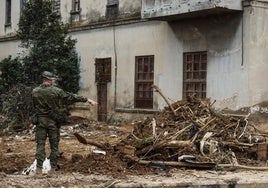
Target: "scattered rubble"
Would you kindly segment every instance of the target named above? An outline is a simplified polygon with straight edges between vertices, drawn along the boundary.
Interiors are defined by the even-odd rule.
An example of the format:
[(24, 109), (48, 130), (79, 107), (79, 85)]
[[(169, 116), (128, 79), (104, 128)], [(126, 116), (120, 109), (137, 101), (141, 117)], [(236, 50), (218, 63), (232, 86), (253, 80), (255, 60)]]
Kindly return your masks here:
[[(266, 161), (267, 155), (267, 148), (266, 139), (268, 134), (260, 130), (248, 119), (249, 115), (228, 115), (213, 111), (211, 107), (211, 103), (208, 99), (203, 100), (192, 97), (188, 97), (186, 100), (178, 101), (170, 105), (158, 114), (153, 117), (149, 117), (144, 121), (133, 124), (133, 130), (123, 139), (114, 145), (108, 142), (106, 143), (97, 142), (91, 139), (86, 139), (76, 132), (75, 135), (80, 142), (84, 144), (90, 144), (105, 150), (117, 158), (119, 157), (121, 161), (126, 163), (125, 168), (130, 168), (135, 164), (140, 164), (153, 167), (157, 166), (164, 171), (166, 166), (185, 167), (200, 169), (228, 168), (227, 167), (237, 168), (259, 170), (268, 170), (268, 168), (261, 166), (260, 160)], [(183, 156), (192, 156), (184, 160), (179, 160)], [(261, 152), (259, 148), (262, 148)]]
[[(267, 159), (267, 145), (266, 141), (268, 133), (260, 129), (249, 119), (250, 113), (245, 115), (231, 114), (215, 112), (212, 108), (213, 103), (208, 100), (201, 100), (194, 97), (189, 97), (186, 99), (170, 104), (159, 113), (142, 121), (130, 124), (120, 125), (115, 126), (84, 120), (78, 119), (70, 121), (70, 125), (62, 126), (60, 148), (61, 154), (59, 162), (61, 169), (61, 173), (74, 173), (110, 175), (116, 177), (122, 178), (128, 175), (144, 175), (160, 173), (169, 176), (172, 168), (182, 168), (220, 170), (228, 168), (237, 169), (264, 170), (268, 170), (265, 163)], [(27, 134), (13, 137), (5, 137), (1, 138), (0, 171), (7, 173), (23, 172), (26, 166), (30, 166), (34, 160), (35, 147), (32, 128)], [(24, 144), (27, 148), (20, 147)]]

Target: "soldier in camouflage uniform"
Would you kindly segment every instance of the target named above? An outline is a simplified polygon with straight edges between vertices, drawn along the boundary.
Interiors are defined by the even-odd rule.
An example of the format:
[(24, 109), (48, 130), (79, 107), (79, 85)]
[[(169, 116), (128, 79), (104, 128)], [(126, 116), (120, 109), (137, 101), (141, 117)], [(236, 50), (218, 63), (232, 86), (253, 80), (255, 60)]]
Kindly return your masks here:
[(45, 148), (46, 139), (48, 136), (50, 145), (51, 152), (49, 157), (51, 165), (52, 171), (57, 169), (57, 162), (59, 155), (59, 151), (58, 149), (60, 137), (60, 124), (65, 121), (66, 113), (64, 113), (64, 104), (71, 104), (77, 102), (87, 102), (92, 105), (96, 105), (96, 102), (88, 98), (71, 93), (66, 92), (59, 88), (55, 86), (55, 81), (57, 78), (53, 73), (46, 71), (42, 74), (43, 79), (43, 83), (39, 86), (33, 89), (32, 94), (35, 111), (34, 122), (33, 122), (36, 126), (36, 136), (37, 146), (36, 150), (37, 168), (37, 173), (41, 173), (43, 163), (46, 157)]

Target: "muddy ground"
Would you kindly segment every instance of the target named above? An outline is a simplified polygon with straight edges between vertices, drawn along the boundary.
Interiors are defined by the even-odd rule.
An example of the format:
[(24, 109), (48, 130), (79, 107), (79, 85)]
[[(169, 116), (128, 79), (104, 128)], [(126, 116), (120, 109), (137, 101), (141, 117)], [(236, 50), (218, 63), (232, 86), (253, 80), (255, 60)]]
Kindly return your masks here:
[[(43, 176), (28, 175), (24, 171), (31, 166), (35, 159), (35, 139), (34, 126), (27, 130), (14, 134), (0, 134), (0, 187), (122, 187), (178, 187), (194, 187), (206, 184), (216, 185), (225, 184), (232, 187), (239, 183), (253, 181), (254, 186), (258, 187), (260, 181), (268, 181), (267, 152), (261, 156), (266, 159), (260, 159), (258, 144), (262, 144), (267, 148), (266, 142), (268, 135), (266, 126), (260, 127), (257, 123), (259, 119), (252, 121), (245, 114), (241, 116), (225, 114), (218, 114), (210, 109), (211, 104), (206, 101), (201, 101), (190, 97), (187, 101), (179, 101), (173, 104), (173, 108), (166, 108), (158, 114), (142, 121), (117, 125), (113, 125), (92, 121), (78, 117), (70, 117), (67, 124), (63, 125), (61, 129), (61, 139), (59, 147), (60, 152), (59, 165), (60, 170), (56, 174)], [(195, 161), (178, 161), (178, 157), (191, 154), (196, 157)], [(78, 132), (89, 144), (83, 144), (73, 134)], [(236, 165), (250, 167), (246, 170), (232, 166), (227, 168), (221, 164)], [(175, 165), (168, 165), (158, 161), (174, 162)], [(47, 141), (47, 158), (49, 154), (49, 145)]]
[[(81, 119), (74, 118), (68, 125), (63, 126), (61, 132), (60, 150), (61, 154), (59, 161), (60, 170), (55, 175), (47, 176), (21, 175), (22, 171), (33, 163), (36, 145), (35, 142), (33, 129), (29, 131), (12, 135), (2, 135), (0, 139), (0, 177), (1, 187), (95, 187), (155, 187), (153, 186), (167, 187), (172, 185), (176, 188), (176, 182), (180, 182), (180, 184), (192, 184), (193, 188), (200, 183), (204, 184), (217, 183), (237, 183), (243, 179), (249, 179), (259, 181), (259, 179), (267, 179), (268, 172), (237, 170), (232, 171), (218, 170), (201, 170), (182, 168), (170, 167), (166, 169), (143, 165), (129, 163), (119, 156), (112, 150), (105, 151), (106, 155), (95, 153), (93, 152), (101, 150), (94, 146), (81, 144), (72, 133), (78, 132), (86, 138), (93, 139), (98, 142), (108, 142), (112, 145), (118, 143), (133, 131), (133, 124), (121, 125), (109, 125), (96, 122), (92, 122)], [(47, 154), (49, 151), (49, 147), (47, 147)]]

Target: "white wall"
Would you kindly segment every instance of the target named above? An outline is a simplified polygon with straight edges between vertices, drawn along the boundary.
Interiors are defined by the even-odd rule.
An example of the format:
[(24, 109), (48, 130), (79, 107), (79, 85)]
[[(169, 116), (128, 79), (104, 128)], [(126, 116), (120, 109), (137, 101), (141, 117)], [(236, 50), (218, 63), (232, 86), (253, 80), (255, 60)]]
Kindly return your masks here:
[[(180, 88), (181, 90), (181, 70), (179, 62), (177, 59), (182, 56), (178, 52), (179, 46), (176, 37), (172, 36), (172, 32), (169, 28), (166, 22), (152, 21), (154, 22), (145, 22), (127, 25), (83, 31), (72, 32), (71, 35), (78, 40), (77, 49), (81, 56), (81, 69), (82, 75), (81, 84), (82, 88), (81, 92), (87, 95), (92, 96), (96, 95), (95, 74), (94, 58), (101, 58), (112, 57), (112, 82), (108, 84), (108, 111), (113, 109), (114, 105), (114, 92), (116, 86), (116, 107), (134, 109), (134, 90), (135, 56), (154, 55), (155, 59), (154, 66), (155, 84), (159, 86), (167, 95), (175, 100), (181, 95)], [(166, 105), (160, 96), (156, 92), (154, 95), (154, 108), (157, 109), (161, 108)], [(117, 73), (117, 84), (115, 84), (115, 77)], [(117, 56), (117, 62), (115, 60), (115, 52)], [(115, 68), (116, 62), (117, 64), (117, 72)], [(173, 85), (174, 81), (179, 84)], [(174, 77), (174, 73), (179, 76)]]
[[(219, 108), (226, 108), (237, 109), (249, 105), (248, 96), (248, 74), (246, 64), (242, 60), (243, 49), (242, 36), (242, 15), (238, 12), (237, 14), (233, 14), (209, 17), (184, 20), (173, 22), (170, 25), (177, 38), (177, 40), (183, 43), (178, 53), (182, 54), (185, 52), (190, 52), (207, 51), (208, 54), (207, 59), (207, 96), (213, 100), (216, 100), (214, 107)], [(182, 57), (180, 57), (179, 62), (181, 65), (181, 72), (182, 70)]]
[(20, 41), (16, 40), (9, 40), (11, 41), (0, 42), (0, 61), (5, 58), (7, 58), (10, 54), (10, 56), (15, 57), (22, 53), (22, 49), (19, 47)]
[(268, 83), (267, 85), (268, 77), (268, 25), (267, 21), (268, 11), (268, 2), (261, 1), (253, 5), (253, 7), (249, 7), (245, 8), (244, 16), (245, 14), (244, 23), (244, 34), (245, 48), (244, 59), (245, 63), (248, 67), (249, 75), (249, 100), (250, 104), (254, 104), (259, 103), (263, 101), (268, 101)]
[[(98, 21), (105, 21), (105, 19), (107, 0), (80, 0), (80, 5), (81, 9), (80, 16), (81, 22), (78, 24), (81, 25), (86, 24)], [(119, 17), (127, 17), (128, 15), (139, 14), (141, 9), (141, 0), (119, 0)], [(72, 5), (70, 0), (61, 0), (61, 14), (64, 22), (66, 23), (70, 23), (70, 12), (72, 8)]]
[(12, 0), (11, 3), (11, 27), (5, 27), (6, 13), (6, 0), (0, 0), (1, 5), (0, 8), (0, 36), (9, 35), (14, 34), (18, 27), (18, 23), (20, 15), (20, 0)]

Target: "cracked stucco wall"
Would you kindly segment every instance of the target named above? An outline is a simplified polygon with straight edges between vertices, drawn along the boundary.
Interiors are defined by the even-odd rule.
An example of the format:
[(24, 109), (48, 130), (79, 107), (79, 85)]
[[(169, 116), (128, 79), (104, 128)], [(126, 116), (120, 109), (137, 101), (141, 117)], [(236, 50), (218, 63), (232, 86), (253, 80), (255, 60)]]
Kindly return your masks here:
[(169, 16), (179, 14), (190, 13), (192, 12), (204, 10), (216, 8), (221, 8), (233, 10), (242, 10), (242, 5), (241, 0), (189, 0), (142, 0), (142, 17), (145, 18), (149, 18), (163, 16)]
[[(105, 16), (106, 10), (107, 0), (80, 0), (80, 5), (81, 9), (80, 16), (80, 20), (81, 24), (92, 23), (99, 21), (104, 21), (106, 20)], [(141, 5), (141, 0), (130, 0), (132, 1), (126, 0), (119, 0), (119, 13), (118, 17), (123, 19), (124, 18), (128, 18), (128, 17), (140, 15)], [(68, 23), (70, 20), (70, 13), (71, 7), (72, 5), (70, 0), (62, 0), (61, 3), (61, 12), (64, 22)]]

